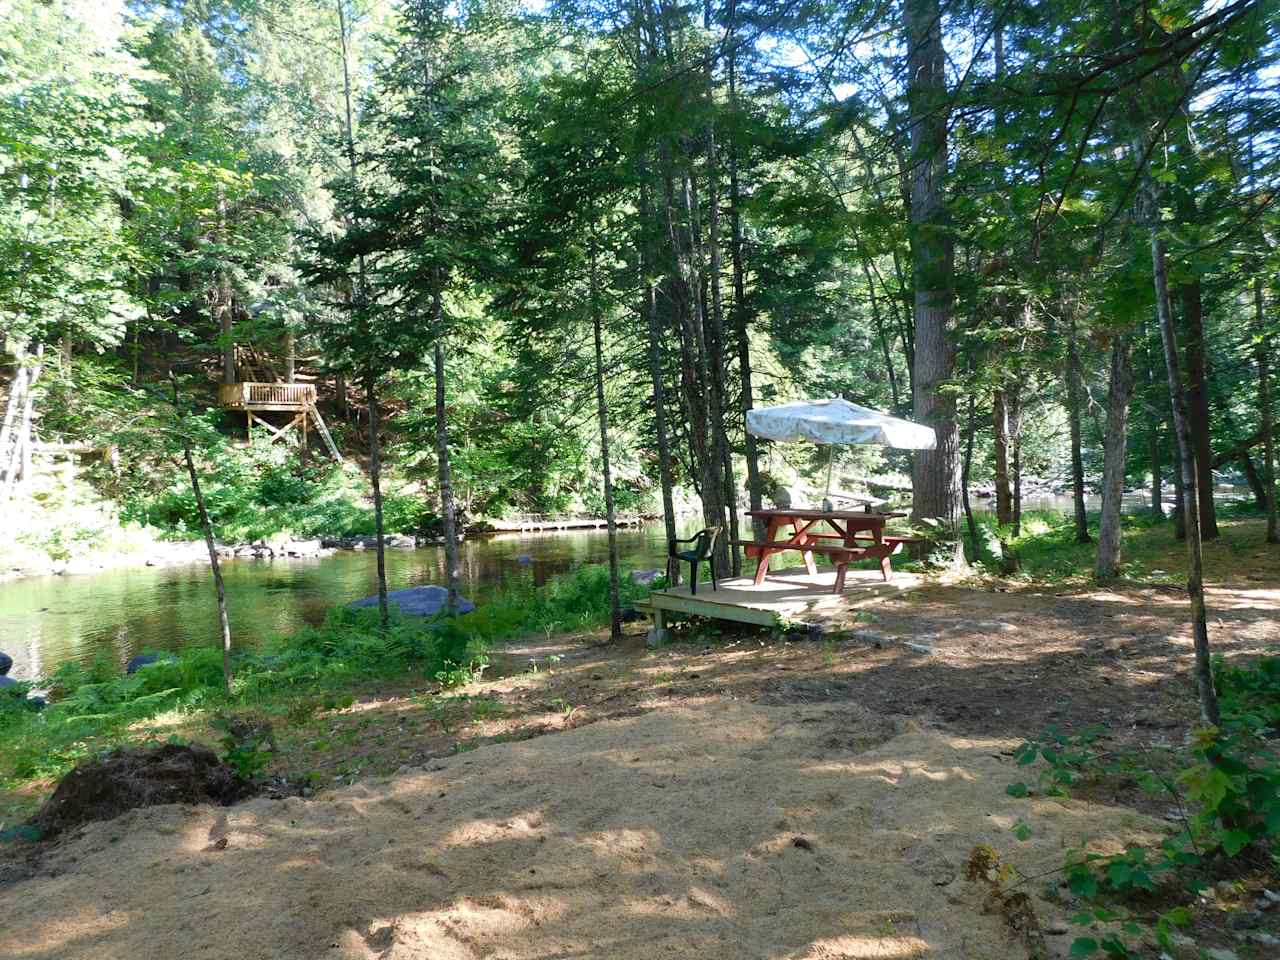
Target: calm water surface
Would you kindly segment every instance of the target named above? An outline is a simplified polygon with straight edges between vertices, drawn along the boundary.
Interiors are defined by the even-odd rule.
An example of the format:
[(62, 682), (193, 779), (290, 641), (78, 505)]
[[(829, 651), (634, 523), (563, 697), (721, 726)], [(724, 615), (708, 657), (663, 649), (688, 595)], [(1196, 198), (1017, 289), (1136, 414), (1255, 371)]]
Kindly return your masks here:
[[(121, 664), (141, 649), (169, 650), (218, 642), (217, 607), (206, 563), (166, 567), (132, 567), (91, 575), (27, 578), (0, 585), (0, 648), (16, 660), (10, 675), (23, 680), (46, 674), (67, 660), (90, 661), (103, 652)], [(245, 559), (223, 561), (233, 640), (241, 648), (323, 621), (327, 608), (376, 593), (376, 552), (340, 551), (329, 557), (270, 561)], [(511, 582), (541, 584), (554, 575), (585, 564), (608, 562), (607, 535), (603, 530), (532, 535), (505, 535), (469, 541), (461, 546), (462, 592), (480, 604)], [(432, 547), (413, 550), (387, 550), (388, 589), (444, 582), (444, 549)], [(661, 567), (665, 550), (663, 525), (618, 531), (623, 570)]]
[[(93, 575), (29, 578), (0, 585), (0, 649), (16, 659), (11, 675), (22, 680), (44, 675), (68, 659), (88, 662), (104, 652), (122, 665), (138, 650), (169, 650), (218, 642), (217, 610), (206, 564), (166, 567), (132, 567)], [(242, 559), (223, 562), (234, 643), (243, 648), (321, 621), (329, 607), (373, 594), (376, 590), (376, 553), (340, 551), (329, 557), (272, 561)], [(585, 564), (607, 562), (607, 534), (602, 530), (503, 536), (471, 540), (461, 547), (462, 591), (480, 605), (512, 582), (542, 584), (552, 576)], [(386, 551), (389, 589), (444, 582), (443, 548), (431, 548)], [(618, 531), (623, 570), (661, 568), (665, 551), (663, 527), (659, 521), (644, 528)], [(1028, 498), (1025, 509), (1071, 510), (1069, 497)], [(1146, 509), (1142, 496), (1126, 496), (1126, 509)], [(974, 499), (974, 510), (990, 510), (991, 500)]]

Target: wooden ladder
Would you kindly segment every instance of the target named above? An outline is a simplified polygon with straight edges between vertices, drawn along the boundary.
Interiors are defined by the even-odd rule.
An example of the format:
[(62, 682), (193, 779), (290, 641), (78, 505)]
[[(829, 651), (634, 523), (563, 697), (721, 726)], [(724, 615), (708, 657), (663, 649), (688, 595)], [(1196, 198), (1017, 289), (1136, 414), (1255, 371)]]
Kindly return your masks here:
[(316, 425), (330, 453), (339, 464), (344, 462), (319, 411), (317, 406), (313, 404), (308, 408), (308, 412), (314, 419)]

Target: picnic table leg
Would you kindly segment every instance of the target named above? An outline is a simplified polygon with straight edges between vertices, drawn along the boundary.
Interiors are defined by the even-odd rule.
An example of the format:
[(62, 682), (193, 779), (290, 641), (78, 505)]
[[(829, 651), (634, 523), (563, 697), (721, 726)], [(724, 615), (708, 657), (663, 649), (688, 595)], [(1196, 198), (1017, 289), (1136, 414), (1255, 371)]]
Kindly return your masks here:
[[(880, 557), (880, 564), (882, 575), (884, 582), (890, 582), (892, 575), (892, 569), (889, 555), (886, 553)], [(876, 528), (873, 532), (874, 539), (877, 545), (883, 546), (883, 528)]]
[[(754, 578), (754, 585), (758, 586), (763, 583), (768, 572), (772, 552), (766, 548), (761, 550)], [(767, 543), (773, 541), (780, 525), (780, 520), (771, 517), (765, 539)]]
[(835, 585), (833, 592), (838, 595), (843, 593), (845, 584), (847, 566), (847, 562), (843, 561), (838, 563), (836, 569), (837, 571)]
[[(813, 576), (817, 574), (817, 567), (812, 552), (808, 551), (801, 551), (806, 570), (809, 575)], [(796, 531), (793, 538), (797, 545), (802, 546), (810, 542), (811, 538), (803, 531)]]

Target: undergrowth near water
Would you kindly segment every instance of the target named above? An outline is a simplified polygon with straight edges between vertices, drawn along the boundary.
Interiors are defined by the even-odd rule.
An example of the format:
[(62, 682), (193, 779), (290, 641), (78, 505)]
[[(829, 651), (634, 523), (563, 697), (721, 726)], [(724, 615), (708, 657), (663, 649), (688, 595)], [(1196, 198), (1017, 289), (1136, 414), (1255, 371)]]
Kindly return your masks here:
[[(37, 687), (49, 687), (50, 704), (40, 712), (26, 701), (29, 683), (0, 691), (0, 793), (58, 777), (88, 755), (130, 741), (144, 725), (166, 718), (216, 717), (228, 711), (256, 710), (287, 724), (311, 716), (316, 710), (351, 705), (349, 690), (359, 684), (411, 677), (448, 688), (473, 680), (484, 670), (486, 649), (496, 641), (525, 635), (591, 629), (608, 621), (608, 569), (589, 565), (539, 587), (520, 583), (472, 613), (452, 620), (394, 616), (387, 632), (379, 631), (376, 611), (339, 607), (331, 610), (324, 624), (235, 655), (235, 680), (231, 697), (224, 693), (220, 650), (205, 647), (164, 655), (130, 675), (122, 675), (118, 665), (102, 659), (88, 666), (73, 662), (63, 665)], [(624, 577), (623, 602), (640, 598), (646, 589)]]

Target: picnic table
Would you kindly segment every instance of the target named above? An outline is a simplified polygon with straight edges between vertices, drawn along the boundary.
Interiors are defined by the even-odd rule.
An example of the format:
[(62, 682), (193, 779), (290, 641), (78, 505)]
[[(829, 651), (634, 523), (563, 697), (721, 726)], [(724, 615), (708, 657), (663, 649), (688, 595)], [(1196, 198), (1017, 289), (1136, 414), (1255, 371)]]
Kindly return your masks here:
[(884, 530), (887, 520), (906, 514), (863, 511), (782, 508), (750, 511), (748, 515), (766, 522), (767, 530), (764, 541), (738, 541), (747, 556), (759, 558), (754, 583), (759, 586), (768, 574), (771, 558), (788, 550), (802, 552), (807, 572), (812, 575), (818, 573), (813, 553), (824, 553), (835, 563), (837, 574), (833, 593), (843, 593), (847, 567), (850, 562), (872, 557), (879, 559), (883, 578), (887, 583), (893, 575), (889, 557), (901, 551), (904, 544), (920, 538), (886, 536)]

